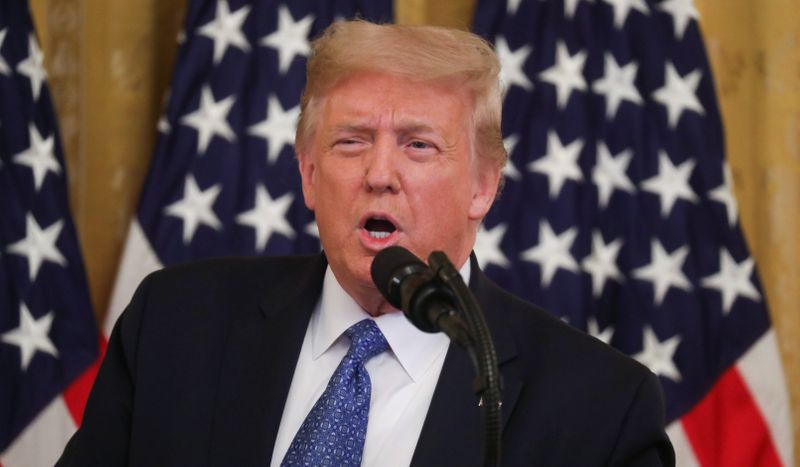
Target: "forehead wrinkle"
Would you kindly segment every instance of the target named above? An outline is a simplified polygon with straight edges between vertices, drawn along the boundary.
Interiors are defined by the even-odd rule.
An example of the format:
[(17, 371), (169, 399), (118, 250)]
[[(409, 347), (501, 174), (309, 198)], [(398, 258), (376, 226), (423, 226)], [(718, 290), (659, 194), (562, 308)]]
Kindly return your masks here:
[(336, 95), (337, 110), (326, 106), (330, 116), (339, 121), (329, 128), (329, 134), (333, 134), (345, 132), (372, 133), (388, 131), (402, 137), (415, 134), (431, 134), (437, 136), (443, 144), (441, 148), (447, 152), (457, 151), (458, 143), (464, 139), (460, 130), (453, 135), (451, 130), (446, 124), (443, 128), (441, 121), (438, 125), (427, 120), (424, 110), (420, 116), (421, 109), (405, 107), (402, 103), (398, 104), (391, 96), (380, 96), (378, 101), (367, 107), (361, 106), (359, 102), (350, 100), (347, 91), (342, 95)]

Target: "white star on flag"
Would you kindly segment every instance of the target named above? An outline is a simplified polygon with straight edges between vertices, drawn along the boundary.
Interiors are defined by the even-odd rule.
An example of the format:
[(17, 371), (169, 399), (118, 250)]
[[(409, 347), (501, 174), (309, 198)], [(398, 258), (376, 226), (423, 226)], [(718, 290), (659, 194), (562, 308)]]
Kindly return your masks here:
[(632, 60), (624, 66), (619, 66), (611, 53), (606, 53), (605, 58), (605, 73), (603, 77), (597, 80), (592, 83), (592, 89), (596, 93), (605, 95), (606, 101), (606, 115), (609, 120), (614, 120), (619, 106), (624, 99), (638, 105), (642, 105), (643, 101), (634, 82), (638, 69), (638, 64)]
[(46, 73), (43, 64), (43, 54), (39, 48), (35, 37), (32, 33), (29, 37), (29, 55), (17, 65), (17, 71), (21, 74), (27, 76), (30, 80), (32, 91), (34, 101), (38, 100), (41, 92), (42, 85), (46, 78)]
[(652, 239), (651, 244), (651, 263), (633, 270), (632, 274), (634, 278), (651, 282), (654, 288), (654, 302), (657, 307), (661, 305), (669, 288), (674, 287), (686, 291), (692, 290), (691, 283), (681, 270), (689, 252), (689, 248), (685, 245), (668, 254), (657, 239)]
[(695, 7), (692, 0), (666, 0), (658, 3), (657, 8), (672, 15), (675, 37), (677, 40), (681, 40), (691, 19), (699, 20), (699, 12)]
[(183, 198), (165, 207), (164, 212), (168, 215), (180, 218), (183, 222), (183, 242), (186, 246), (191, 242), (198, 226), (202, 224), (217, 230), (222, 229), (222, 224), (214, 212), (213, 205), (222, 188), (221, 184), (216, 184), (205, 190), (200, 190), (193, 176), (189, 175), (186, 179)]
[(508, 157), (505, 165), (502, 171), (504, 176), (517, 181), (521, 179), (522, 175), (513, 163), (512, 156), (513, 153), (519, 140), (518, 135), (513, 134), (503, 139), (503, 141)]
[(619, 282), (624, 282), (624, 278), (617, 266), (616, 263), (619, 252), (623, 244), (623, 240), (619, 238), (608, 244), (604, 242), (602, 234), (598, 231), (592, 231), (592, 250), (591, 254), (585, 257), (581, 264), (584, 270), (592, 276), (592, 294), (595, 298), (601, 296), (606, 280), (613, 279)]
[(247, 128), (248, 134), (263, 138), (268, 144), (268, 161), (271, 165), (277, 161), (280, 153), (284, 146), (293, 144), (296, 127), (296, 123), (299, 117), (300, 113), (299, 105), (285, 111), (276, 96), (271, 95), (268, 99), (268, 105), (267, 114), (264, 120)]
[(581, 150), (583, 146), (583, 139), (577, 139), (565, 147), (555, 131), (552, 130), (548, 132), (548, 153), (544, 156), (528, 164), (527, 168), (529, 171), (541, 173), (547, 175), (549, 180), (549, 196), (556, 199), (566, 179), (577, 181), (583, 180), (583, 176), (577, 162)]
[(25, 237), (7, 247), (7, 252), (27, 257), (30, 282), (35, 282), (37, 276), (41, 266), (44, 261), (52, 262), (61, 266), (66, 266), (67, 262), (56, 245), (57, 240), (63, 227), (63, 220), (59, 220), (53, 223), (45, 229), (41, 228), (31, 213), (26, 214), (26, 232)]
[[(159, 132), (165, 135), (169, 133), (172, 129), (172, 126), (166, 113), (163, 111), (157, 123), (156, 127)], [(172, 92), (171, 88), (168, 88), (164, 94), (162, 102), (162, 106), (166, 108), (167, 102), (168, 103), (171, 96)]]
[(513, 85), (517, 85), (528, 91), (533, 90), (533, 84), (524, 71), (524, 65), (534, 48), (527, 44), (512, 51), (504, 37), (498, 36), (495, 41), (495, 49), (501, 64), (500, 76), (499, 77), (504, 95), (508, 92)]
[(162, 115), (158, 121), (157, 124), (157, 130), (161, 133), (166, 135), (167, 134), (171, 131), (171, 126), (166, 115)]
[(577, 235), (577, 228), (571, 227), (560, 234), (556, 235), (547, 221), (542, 221), (540, 224), (538, 244), (524, 251), (520, 256), (523, 260), (540, 264), (541, 271), (541, 285), (548, 288), (555, 273), (558, 268), (577, 273), (579, 269), (576, 261), (569, 251)]
[(726, 162), (723, 168), (723, 183), (719, 186), (708, 193), (709, 198), (722, 203), (725, 207), (729, 226), (733, 228), (737, 221), (737, 203), (733, 191), (733, 180), (730, 167)]
[(503, 252), (500, 246), (508, 227), (507, 224), (501, 223), (490, 229), (488, 231), (482, 223), (477, 234), (474, 250), (481, 268), (486, 268), (490, 264), (494, 264), (501, 267), (506, 268), (510, 267), (510, 262)]
[(0, 30), (0, 74), (10, 76), (10, 69), (1, 52), (2, 48), (7, 32), (8, 28), (3, 28), (5, 29)]
[(702, 78), (702, 71), (697, 69), (682, 77), (678, 73), (675, 67), (671, 62), (667, 62), (665, 69), (665, 85), (653, 92), (653, 99), (665, 106), (667, 110), (669, 126), (674, 130), (684, 110), (691, 110), (702, 115), (706, 114), (704, 108), (695, 94), (701, 78)]
[(614, 26), (618, 29), (622, 29), (631, 9), (634, 9), (646, 15), (650, 13), (644, 0), (602, 0), (604, 1), (612, 6), (614, 11)]
[(241, 213), (236, 216), (236, 223), (252, 227), (255, 231), (255, 240), (256, 250), (263, 251), (273, 233), (279, 233), (291, 239), (295, 237), (295, 232), (285, 216), (294, 198), (291, 192), (287, 193), (275, 200), (271, 198), (264, 184), (259, 183), (256, 187), (255, 204), (252, 209)]
[(564, 12), (566, 17), (570, 18), (574, 18), (578, 5), (579, 1), (594, 2), (594, 0), (564, 0)]
[(214, 100), (213, 93), (209, 85), (204, 85), (202, 89), (200, 102), (197, 110), (184, 116), (181, 120), (182, 124), (189, 126), (197, 130), (198, 134), (198, 143), (197, 150), (199, 155), (204, 155), (213, 136), (219, 136), (230, 142), (235, 141), (235, 134), (227, 121), (227, 117), (235, 101), (235, 95), (231, 95), (219, 101)]
[(54, 154), (54, 139), (53, 134), (44, 139), (33, 122), (28, 125), (29, 133), (30, 146), (24, 151), (13, 156), (13, 162), (28, 167), (32, 170), (34, 179), (34, 185), (37, 192), (39, 191), (48, 172), (52, 172), (55, 174), (60, 174), (61, 168)]
[(660, 197), (661, 209), (661, 214), (664, 219), (668, 217), (674, 205), (675, 201), (679, 198), (694, 203), (698, 202), (699, 199), (690, 186), (689, 181), (696, 162), (692, 159), (688, 159), (676, 167), (666, 153), (662, 149), (659, 154), (659, 170), (658, 174), (641, 182), (641, 186), (643, 190), (656, 194)]
[(649, 368), (654, 374), (668, 378), (676, 382), (681, 382), (681, 375), (674, 362), (674, 354), (681, 341), (680, 335), (676, 335), (664, 341), (660, 341), (651, 326), (645, 326), (643, 336), (643, 350), (632, 357)]
[(295, 21), (289, 9), (284, 5), (280, 5), (278, 12), (278, 25), (275, 31), (261, 39), (260, 44), (270, 47), (278, 52), (279, 60), (279, 69), (280, 73), (286, 73), (295, 57), (299, 55), (305, 57), (309, 56), (310, 48), (308, 36), (315, 17), (310, 14), (298, 21)]
[(319, 231), (318, 226), (315, 220), (313, 220), (307, 224), (306, 225), (303, 229), (305, 233), (318, 239), (319, 239)]
[(612, 156), (606, 144), (602, 142), (598, 144), (597, 159), (597, 163), (592, 171), (592, 179), (598, 190), (598, 201), (601, 208), (607, 208), (609, 202), (614, 190), (617, 189), (632, 194), (637, 190), (626, 173), (632, 157), (632, 152), (629, 150), (622, 151), (615, 156)]
[(727, 250), (723, 246), (720, 250), (720, 270), (715, 274), (701, 279), (701, 286), (718, 290), (722, 296), (722, 308), (725, 315), (729, 314), (735, 301), (738, 296), (749, 298), (755, 301), (761, 300), (761, 295), (751, 281), (751, 277), (755, 266), (753, 259), (750, 256), (738, 264)]
[(517, 12), (521, 2), (521, 0), (507, 0), (507, 13), (510, 15), (515, 15)]
[(582, 71), (587, 55), (585, 51), (581, 51), (571, 56), (567, 47), (563, 41), (559, 41), (556, 46), (556, 62), (549, 68), (540, 73), (540, 78), (556, 87), (557, 99), (557, 106), (562, 111), (566, 106), (573, 90), (587, 91), (587, 85)]
[(588, 334), (589, 334), (605, 343), (610, 345), (611, 340), (613, 337), (614, 331), (614, 327), (610, 325), (601, 331), (600, 331), (598, 322), (595, 317), (590, 317), (587, 321), (587, 330)]
[(219, 64), (226, 52), (229, 46), (234, 46), (245, 52), (250, 50), (249, 44), (245, 36), (242, 31), (242, 26), (248, 15), (251, 7), (247, 5), (243, 6), (231, 14), (227, 0), (218, 0), (216, 10), (216, 15), (213, 20), (198, 29), (198, 34), (212, 39), (214, 43), (213, 54), (213, 62), (215, 65)]
[(51, 311), (38, 319), (34, 319), (27, 307), (24, 303), (20, 303), (20, 312), (19, 327), (10, 330), (0, 335), (0, 341), (16, 346), (20, 349), (21, 369), (25, 372), (37, 350), (57, 358), (59, 354), (57, 349), (48, 336), (51, 328), (54, 317), (54, 313)]

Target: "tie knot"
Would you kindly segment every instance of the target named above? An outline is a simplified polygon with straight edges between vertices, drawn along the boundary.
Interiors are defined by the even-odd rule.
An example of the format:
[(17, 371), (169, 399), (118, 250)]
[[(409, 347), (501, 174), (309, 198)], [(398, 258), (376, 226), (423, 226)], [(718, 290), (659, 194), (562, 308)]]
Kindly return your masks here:
[(373, 320), (369, 319), (364, 319), (347, 329), (345, 333), (351, 340), (351, 344), (348, 353), (353, 359), (362, 363), (366, 362), (370, 358), (387, 350), (389, 346), (383, 334)]

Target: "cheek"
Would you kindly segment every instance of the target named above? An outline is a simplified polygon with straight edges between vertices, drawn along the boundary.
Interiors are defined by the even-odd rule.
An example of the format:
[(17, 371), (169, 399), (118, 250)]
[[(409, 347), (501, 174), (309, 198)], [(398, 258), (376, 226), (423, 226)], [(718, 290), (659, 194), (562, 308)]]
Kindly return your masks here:
[(334, 228), (349, 226), (351, 219), (351, 210), (355, 207), (361, 184), (361, 178), (346, 164), (334, 165), (336, 164), (328, 164), (319, 167), (316, 174), (315, 187), (316, 216), (324, 222), (326, 221)]
[(323, 202), (320, 195), (324, 193), (325, 201), (331, 201), (331, 198), (343, 197), (352, 190), (352, 186), (357, 186), (358, 181), (352, 170), (345, 164), (336, 164), (332, 161), (319, 166), (315, 183), (319, 196), (318, 203)]
[(469, 183), (459, 177), (445, 177), (435, 176), (423, 183), (416, 184), (416, 188), (405, 191), (410, 201), (410, 205), (414, 207), (418, 219), (424, 219), (424, 223), (435, 231), (448, 230), (467, 221), (471, 195)]

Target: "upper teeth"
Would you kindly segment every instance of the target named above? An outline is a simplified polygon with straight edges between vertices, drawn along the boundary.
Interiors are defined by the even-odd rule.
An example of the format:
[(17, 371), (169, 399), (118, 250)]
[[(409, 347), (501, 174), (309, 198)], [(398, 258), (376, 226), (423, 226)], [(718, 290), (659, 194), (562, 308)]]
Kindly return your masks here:
[(387, 238), (390, 234), (389, 232), (377, 231), (370, 231), (368, 232), (370, 236), (370, 237), (378, 239)]

